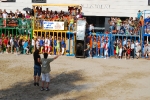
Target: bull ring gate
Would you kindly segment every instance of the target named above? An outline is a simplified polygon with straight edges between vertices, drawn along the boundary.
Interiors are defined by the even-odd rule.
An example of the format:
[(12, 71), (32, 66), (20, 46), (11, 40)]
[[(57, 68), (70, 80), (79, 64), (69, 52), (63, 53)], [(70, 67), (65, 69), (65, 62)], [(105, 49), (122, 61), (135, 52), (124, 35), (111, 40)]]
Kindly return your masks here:
[[(73, 30), (68, 31), (68, 22), (62, 21), (52, 21), (45, 19), (37, 18), (36, 13), (37, 13), (35, 9), (34, 11), (36, 12), (34, 12), (35, 14), (33, 22), (33, 37), (39, 37), (44, 39), (46, 38), (51, 39), (52, 43), (51, 41), (51, 48), (50, 53), (53, 54), (57, 54), (61, 51), (61, 43), (60, 46), (60, 51), (56, 47), (58, 42), (56, 41), (59, 41), (64, 40), (65, 44), (65, 49), (64, 54), (67, 56), (74, 56), (75, 48), (75, 38), (76, 38), (74, 33)], [(33, 10), (36, 7), (52, 6), (63, 7), (65, 6), (70, 7), (79, 7), (79, 5), (73, 4), (33, 4)], [(42, 51), (41, 49), (40, 51)]]

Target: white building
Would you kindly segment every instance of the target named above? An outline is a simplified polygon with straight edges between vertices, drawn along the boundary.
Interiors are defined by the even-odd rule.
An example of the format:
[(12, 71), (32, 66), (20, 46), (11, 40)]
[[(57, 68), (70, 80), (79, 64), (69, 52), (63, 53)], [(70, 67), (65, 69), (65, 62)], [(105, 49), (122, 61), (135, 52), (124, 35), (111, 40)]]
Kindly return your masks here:
[[(148, 6), (148, 0), (47, 0), (47, 3), (62, 4), (77, 4), (82, 5), (84, 14), (90, 16), (113, 16), (132, 17), (136, 17), (137, 15), (137, 11), (139, 10), (143, 11), (144, 10), (150, 10), (150, 6)], [(17, 9), (21, 10), (25, 7), (32, 7), (32, 1), (46, 1), (44, 0), (12, 0), (17, 2), (0, 2), (0, 9), (5, 9), (15, 11)], [(50, 9), (57, 10), (62, 10), (60, 9), (68, 10), (66, 9), (61, 7), (56, 9), (56, 7), (54, 7)], [(6, 0), (0, 0), (1, 1), (8, 1)], [(7, 0), (10, 1), (12, 1), (11, 0)]]
[[(90, 22), (88, 23), (94, 23), (94, 26), (101, 27), (109, 28), (108, 27), (108, 23), (107, 23), (110, 17), (110, 16), (127, 17), (136, 17), (137, 15), (138, 10), (142, 10), (140, 11), (146, 10), (150, 10), (150, 5), (148, 5), (148, 0), (47, 0), (47, 3), (56, 4), (77, 4), (82, 6), (83, 10), (82, 12), (83, 12), (85, 16), (90, 16), (86, 18), (89, 19)], [(23, 8), (28, 7), (32, 8), (32, 1), (46, 1), (44, 0), (11, 0), (16, 2), (0, 2), (0, 9), (6, 9), (7, 11), (12, 10), (12, 11), (16, 11), (16, 9), (19, 9), (21, 12)], [(66, 7), (47, 7), (51, 10), (55, 10), (58, 11), (62, 10), (66, 11), (69, 9)], [(148, 15), (147, 13), (146, 16), (150, 15), (150, 11)], [(4, 0), (7, 1), (12, 1), (10, 0)], [(1, 1), (3, 0), (0, 0)], [(149, 1), (150, 3), (150, 0)]]

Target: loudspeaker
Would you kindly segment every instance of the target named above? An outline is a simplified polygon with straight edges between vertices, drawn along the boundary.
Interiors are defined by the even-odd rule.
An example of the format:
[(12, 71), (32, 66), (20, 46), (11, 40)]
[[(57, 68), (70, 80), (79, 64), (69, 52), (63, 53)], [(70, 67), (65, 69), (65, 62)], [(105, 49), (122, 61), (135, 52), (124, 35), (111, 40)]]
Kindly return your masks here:
[(84, 49), (86, 48), (86, 40), (85, 39), (83, 40), (76, 40), (75, 49), (76, 47), (75, 57), (78, 58), (85, 58), (85, 53)]
[(148, 0), (148, 4), (150, 7), (150, 0)]

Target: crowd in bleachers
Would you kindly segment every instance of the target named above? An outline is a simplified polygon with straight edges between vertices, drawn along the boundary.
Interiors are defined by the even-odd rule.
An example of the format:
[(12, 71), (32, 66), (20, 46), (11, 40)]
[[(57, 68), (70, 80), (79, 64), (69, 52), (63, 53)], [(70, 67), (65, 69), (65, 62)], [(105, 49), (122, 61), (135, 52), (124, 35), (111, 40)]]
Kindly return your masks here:
[[(21, 20), (20, 22), (22, 27), (20, 28), (24, 27), (22, 28), (27, 28), (31, 27), (31, 22), (27, 21), (30, 19), (34, 18), (36, 19), (35, 22), (35, 28), (39, 29), (42, 28), (43, 28), (43, 21), (58, 21), (62, 22), (63, 20), (64, 24), (65, 30), (70, 30), (68, 31), (72, 30), (72, 31), (76, 30), (76, 23), (77, 19), (83, 18), (82, 15), (82, 7), (80, 6), (68, 7), (68, 12), (62, 11), (63, 10), (59, 11), (55, 11), (49, 10), (47, 7), (46, 10), (42, 9), (42, 7), (38, 7), (38, 6), (36, 7), (32, 7), (34, 8), (29, 11), (25, 11), (27, 12), (25, 14), (18, 10), (15, 11), (17, 12), (11, 12), (13, 11), (7, 12), (5, 9), (3, 10), (0, 9), (0, 26), (3, 27), (1, 26), (5, 27), (9, 25), (7, 24), (6, 26), (7, 21), (11, 19), (13, 19), (13, 21), (14, 21), (18, 20), (15, 18), (20, 18)], [(15, 23), (14, 22), (14, 27), (18, 26)]]
[(31, 20), (32, 18), (32, 13), (27, 11), (26, 12), (25, 14), (18, 10), (15, 11), (17, 12), (11, 12), (13, 11), (7, 12), (5, 9), (3, 10), (0, 9), (0, 25), (1, 29), (3, 26), (3, 28), (8, 27), (15, 27), (22, 28), (27, 29), (25, 28), (30, 29), (32, 25), (31, 26), (32, 22)]
[[(122, 19), (115, 17), (117, 18), (114, 17), (113, 16), (109, 22), (110, 24), (110, 32), (112, 32), (114, 34), (126, 34), (135, 35), (139, 35), (139, 33), (138, 33), (140, 29), (140, 28), (142, 25), (142, 23), (137, 19), (139, 18), (135, 18), (135, 20), (133, 20), (133, 17), (129, 17), (131, 18), (124, 20), (120, 20)], [(141, 19), (142, 21), (142, 17), (141, 15)]]
[(148, 17), (144, 19), (145, 25), (144, 26), (144, 30), (145, 34), (150, 34), (150, 16), (148, 16)]
[(148, 17), (144, 19), (142, 15), (142, 12), (139, 10), (136, 18), (134, 20), (133, 17), (128, 18), (130, 19), (127, 18), (126, 20), (122, 20), (119, 18), (115, 17), (111, 17), (111, 20), (109, 21), (110, 27), (110, 32), (112, 32), (114, 34), (124, 34), (128, 35), (126, 34), (133, 35), (139, 35), (140, 29), (142, 27), (144, 27), (144, 30), (146, 34), (150, 34), (150, 19), (149, 15)]
[[(43, 37), (39, 36), (35, 36), (31, 39), (29, 34), (27, 35), (16, 35), (12, 36), (11, 34), (7, 35), (2, 34), (1, 38), (0, 39), (0, 52), (2, 52), (6, 49), (6, 53), (25, 54), (33, 53), (32, 51), (36, 49), (39, 49), (41, 53), (46, 52), (50, 54), (55, 54), (60, 53), (63, 55), (66, 51), (66, 41), (64, 37), (56, 37), (49, 36)], [(0, 10), (0, 18), (4, 18), (3, 21), (4, 28), (6, 24), (5, 19), (8, 18), (12, 18), (10, 19), (17, 18), (21, 18), (22, 20), (22, 28), (26, 28), (25, 24), (24, 20), (29, 19), (33, 19), (31, 18), (35, 15), (36, 21), (37, 19), (36, 25), (37, 23), (41, 24), (41, 20), (56, 21), (62, 21), (66, 22), (64, 26), (66, 31), (68, 27), (69, 32), (71, 27), (73, 31), (74, 30), (76, 21), (79, 17), (83, 19), (81, 12), (82, 8), (80, 7), (69, 7), (68, 12), (61, 11), (59, 12), (55, 11), (51, 11), (47, 8), (48, 9), (44, 10), (43, 11), (41, 7), (34, 7), (30, 12), (26, 12), (26, 14), (23, 14), (19, 11), (18, 10), (14, 13), (10, 11), (10, 13), (7, 13), (5, 9), (4, 11)], [(145, 20), (139, 11), (139, 13), (136, 19), (134, 21), (132, 17), (128, 19), (124, 20), (124, 21), (119, 18), (112, 17), (110, 21), (109, 20), (110, 26), (110, 31), (114, 34), (124, 34), (139, 35), (139, 31), (141, 27), (144, 27), (145, 33), (149, 33), (150, 31), (150, 19), (148, 16)], [(125, 37), (124, 40), (118, 39), (115, 41), (113, 46), (114, 50), (115, 57), (116, 57), (121, 59), (124, 55), (126, 60), (130, 58), (130, 55), (133, 59), (135, 54), (136, 55), (138, 59), (143, 52), (145, 57), (150, 56), (150, 45), (146, 42), (144, 42), (144, 50), (142, 51), (141, 42), (138, 41), (128, 40)], [(108, 37), (104, 37), (104, 36), (96, 38), (97, 37), (88, 36), (87, 39), (87, 47), (88, 47), (85, 51), (89, 50), (89, 55), (87, 56), (94, 56), (96, 55), (107, 58), (110, 55), (108, 51), (110, 51), (110, 45), (108, 41)], [(92, 23), (90, 26), (89, 24), (88, 32), (94, 32), (94, 27)], [(110, 32), (106, 32), (107, 34)]]
[[(36, 25), (35, 23), (35, 27), (39, 24), (38, 28), (43, 26), (40, 26), (44, 20), (51, 21), (62, 21), (64, 22), (65, 30), (72, 30), (72, 31), (76, 30), (75, 27), (76, 20), (81, 18), (82, 20), (82, 13), (81, 15), (82, 8), (81, 6), (75, 7), (68, 7), (68, 12), (60, 11), (61, 12), (49, 10), (48, 8), (45, 10), (42, 9), (42, 7), (32, 7), (34, 8), (29, 11), (25, 11), (27, 12), (24, 14), (20, 11), (18, 10), (15, 11), (17, 12), (11, 12), (13, 11), (8, 12), (4, 9), (5, 10), (0, 10), (0, 13), (1, 27), (8, 27), (8, 25), (7, 20), (12, 19), (13, 19), (13, 22), (15, 18), (20, 19), (21, 19), (21, 23), (20, 25), (21, 31), (19, 31), (19, 34), (21, 35), (12, 34), (14, 35), (3, 33), (1, 33), (2, 35), (0, 39), (0, 51), (1, 53), (5, 51), (6, 51), (6, 53), (25, 54), (25, 53), (27, 54), (32, 53), (33, 49), (39, 49), (41, 53), (44, 52), (52, 53), (52, 49), (54, 51), (53, 54), (56, 54), (56, 52), (62, 52), (63, 55), (65, 52), (66, 44), (64, 37), (54, 37), (48, 36), (44, 37), (36, 36), (35, 35), (33, 39), (30, 38), (30, 32), (27, 32), (26, 28), (30, 28), (28, 27), (28, 23), (31, 27), (31, 22), (29, 24), (28, 20), (34, 18)], [(15, 25), (11, 23), (11, 27), (15, 27), (18, 25)], [(22, 35), (22, 34), (26, 34), (27, 35)]]
[(35, 27), (37, 28), (42, 28), (43, 26), (41, 19), (43, 19), (49, 21), (57, 21), (62, 22), (62, 21), (64, 22), (64, 26), (65, 30), (69, 30), (70, 32), (70, 30), (74, 31), (75, 29), (77, 19), (82, 18), (82, 14), (81, 10), (82, 12), (82, 8), (81, 6), (77, 7), (75, 6), (73, 7), (68, 7), (68, 12), (66, 12), (62, 11), (62, 10), (58, 12), (59, 11), (53, 11), (48, 9), (48, 8), (45, 10), (44, 10), (40, 7), (35, 7), (33, 8), (35, 16), (37, 20), (36, 23), (38, 23), (37, 26), (38, 24), (40, 25)]

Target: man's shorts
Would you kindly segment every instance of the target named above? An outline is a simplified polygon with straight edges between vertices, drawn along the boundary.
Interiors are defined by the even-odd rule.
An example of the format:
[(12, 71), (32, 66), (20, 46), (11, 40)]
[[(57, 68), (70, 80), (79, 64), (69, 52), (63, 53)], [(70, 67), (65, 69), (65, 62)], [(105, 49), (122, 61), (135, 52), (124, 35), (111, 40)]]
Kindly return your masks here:
[(41, 74), (41, 66), (34, 65), (34, 76), (38, 75), (39, 77)]
[(50, 82), (50, 74), (48, 73), (42, 73), (42, 81), (49, 82)]

